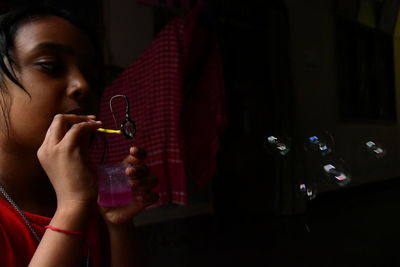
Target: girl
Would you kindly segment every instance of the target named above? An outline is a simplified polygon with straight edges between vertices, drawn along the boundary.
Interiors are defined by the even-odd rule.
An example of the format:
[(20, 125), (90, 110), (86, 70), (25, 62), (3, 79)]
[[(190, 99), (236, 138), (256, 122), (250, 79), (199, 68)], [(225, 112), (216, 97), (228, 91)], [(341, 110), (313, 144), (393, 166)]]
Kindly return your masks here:
[[(93, 45), (89, 37), (67, 13), (54, 9), (36, 6), (16, 10), (4, 15), (0, 19), (0, 104), (2, 112), (0, 118), (0, 266), (81, 266), (85, 255), (83, 266), (109, 265), (99, 256), (106, 254), (99, 250), (109, 251), (109, 261), (111, 266), (137, 266), (135, 253), (132, 219), (138, 212), (157, 200), (157, 194), (150, 192), (157, 182), (149, 174), (143, 162), (144, 152), (133, 146), (124, 161), (131, 164), (125, 171), (131, 178), (131, 182), (136, 201), (126, 206), (114, 208), (99, 207), (97, 203), (97, 191), (93, 173), (88, 158), (90, 140), (102, 123), (95, 118), (99, 96), (96, 80), (96, 58)], [(107, 244), (99, 244), (99, 235), (102, 225), (106, 230)]]

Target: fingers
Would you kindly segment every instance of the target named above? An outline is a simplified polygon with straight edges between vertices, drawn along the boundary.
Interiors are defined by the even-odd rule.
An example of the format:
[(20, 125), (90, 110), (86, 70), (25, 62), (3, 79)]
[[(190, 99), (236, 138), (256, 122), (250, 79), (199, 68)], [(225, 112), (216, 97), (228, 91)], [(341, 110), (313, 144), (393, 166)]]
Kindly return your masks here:
[(132, 146), (134, 147), (130, 147), (129, 151), (129, 155), (124, 159), (124, 162), (132, 164), (132, 165), (137, 164), (141, 164), (147, 155), (147, 153), (144, 149), (136, 147)]
[(130, 155), (131, 155), (138, 158), (143, 159), (147, 156), (147, 151), (142, 148), (136, 147), (131, 147), (129, 151)]
[(77, 144), (81, 142), (79, 141), (84, 141), (88, 146), (89, 142), (89, 139), (94, 132), (101, 126), (101, 122), (97, 121), (91, 121), (93, 120), (90, 121), (82, 122), (74, 124), (70, 129), (65, 135), (63, 141), (68, 142), (72, 145), (73, 144)]
[(126, 168), (125, 173), (127, 175), (131, 177), (130, 183), (133, 188), (134, 191), (141, 191), (152, 190), (158, 184), (158, 180), (156, 176), (150, 175), (150, 172), (149, 168), (145, 165), (138, 165), (134, 166), (130, 166)]
[(150, 170), (148, 166), (143, 163), (147, 153), (144, 149), (136, 147), (131, 147), (129, 150), (129, 155), (125, 158), (124, 162), (131, 164), (131, 166), (127, 167), (125, 171), (126, 175), (131, 176), (130, 182), (136, 201), (140, 201), (142, 205), (147, 206), (157, 201), (159, 197), (158, 193), (152, 192), (152, 191), (158, 184), (158, 180), (156, 176), (150, 175)]
[(129, 164), (132, 166), (127, 167), (125, 171), (126, 175), (130, 176), (132, 180), (130, 180), (132, 188), (134, 192), (143, 192), (152, 190), (158, 183), (158, 179), (154, 176), (150, 175), (150, 171), (147, 165), (143, 164), (145, 158), (147, 153), (144, 149), (136, 147), (131, 147), (129, 150), (129, 155), (125, 158), (124, 162)]
[(82, 133), (84, 133), (100, 126), (101, 122), (95, 121), (95, 116), (91, 115), (87, 116), (82, 115), (66, 114), (57, 114), (54, 118), (46, 134), (44, 142), (50, 145), (55, 145), (59, 143), (67, 134), (73, 138), (75, 143), (75, 139), (80, 137)]
[(134, 165), (126, 168), (125, 173), (127, 175), (132, 177), (139, 178), (147, 176), (149, 173), (149, 168), (146, 166), (148, 165)]
[(150, 173), (149, 168), (145, 165), (140, 165), (138, 166), (131, 166), (126, 169), (126, 174), (131, 176), (130, 183), (131, 187), (136, 199), (145, 203), (152, 203), (158, 200), (158, 194), (152, 191), (158, 184), (158, 177), (148, 174)]

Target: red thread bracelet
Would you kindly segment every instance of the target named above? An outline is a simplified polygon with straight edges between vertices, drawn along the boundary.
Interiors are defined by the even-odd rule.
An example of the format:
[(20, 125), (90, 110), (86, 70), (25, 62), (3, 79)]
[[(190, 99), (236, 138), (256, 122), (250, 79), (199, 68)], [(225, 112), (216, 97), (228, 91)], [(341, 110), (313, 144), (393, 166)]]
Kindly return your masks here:
[(83, 232), (75, 231), (65, 230), (51, 226), (52, 225), (48, 225), (44, 227), (47, 229), (48, 229), (59, 232), (71, 235), (79, 236), (83, 236), (84, 234)]

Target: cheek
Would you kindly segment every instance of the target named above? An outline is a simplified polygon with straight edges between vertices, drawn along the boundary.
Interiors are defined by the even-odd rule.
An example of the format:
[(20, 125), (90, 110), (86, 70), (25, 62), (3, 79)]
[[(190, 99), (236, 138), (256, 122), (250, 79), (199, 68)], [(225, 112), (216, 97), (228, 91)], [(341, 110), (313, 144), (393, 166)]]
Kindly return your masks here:
[(62, 85), (58, 82), (40, 79), (33, 79), (29, 72), (23, 72), (25, 74), (21, 76), (25, 90), (10, 82), (6, 84), (6, 90), (0, 93), (0, 103), (1, 107), (0, 114), (0, 132), (4, 129), (8, 129), (11, 137), (21, 143), (37, 146), (40, 145), (55, 115), (58, 111), (63, 95)]
[(10, 129), (15, 138), (22, 143), (32, 145), (36, 147), (40, 146), (43, 140), (48, 128), (52, 121), (56, 111), (57, 106), (51, 105), (52, 102), (48, 99), (43, 99), (38, 100), (35, 95), (31, 95), (31, 97), (24, 97), (20, 99), (14, 98), (10, 106), (10, 111), (9, 115), (10, 121)]
[[(44, 117), (37, 114), (18, 111), (17, 112), (10, 114), (9, 137), (16, 143), (20, 144), (24, 147), (32, 149), (38, 149), (43, 142), (45, 136), (51, 121), (48, 119), (44, 119)], [(22, 116), (18, 116), (18, 114), (25, 114)]]

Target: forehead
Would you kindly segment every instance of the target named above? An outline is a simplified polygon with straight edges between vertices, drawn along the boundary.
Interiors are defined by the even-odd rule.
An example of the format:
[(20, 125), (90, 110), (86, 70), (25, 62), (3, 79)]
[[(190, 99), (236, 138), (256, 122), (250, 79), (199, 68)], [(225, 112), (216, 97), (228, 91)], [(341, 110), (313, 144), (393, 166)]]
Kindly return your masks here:
[(27, 52), (35, 50), (41, 44), (47, 43), (56, 44), (67, 48), (76, 54), (81, 55), (91, 55), (93, 50), (88, 37), (78, 28), (64, 18), (53, 16), (44, 16), (25, 23), (20, 27), (16, 33), (14, 41), (14, 45), (16, 52)]

